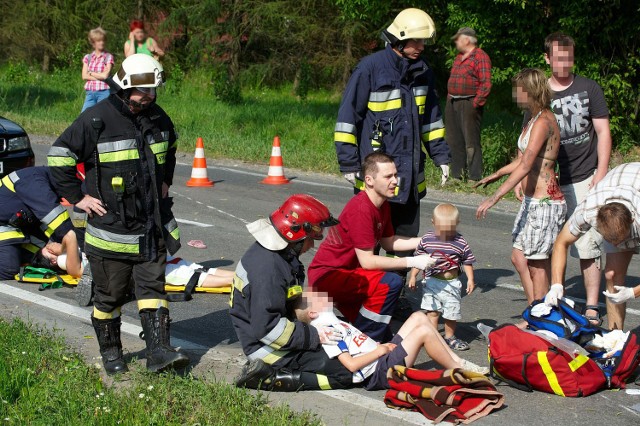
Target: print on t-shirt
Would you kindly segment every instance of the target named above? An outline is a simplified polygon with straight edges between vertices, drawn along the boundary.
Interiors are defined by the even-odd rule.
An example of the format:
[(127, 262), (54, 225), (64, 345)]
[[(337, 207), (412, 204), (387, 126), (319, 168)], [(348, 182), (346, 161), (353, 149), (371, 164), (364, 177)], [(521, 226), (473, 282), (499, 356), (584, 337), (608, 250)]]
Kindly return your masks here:
[(551, 108), (555, 115), (561, 132), (561, 145), (574, 144), (578, 145), (590, 142), (590, 136), (589, 127), (591, 123), (590, 119), (589, 98), (587, 90), (560, 98), (551, 100)]

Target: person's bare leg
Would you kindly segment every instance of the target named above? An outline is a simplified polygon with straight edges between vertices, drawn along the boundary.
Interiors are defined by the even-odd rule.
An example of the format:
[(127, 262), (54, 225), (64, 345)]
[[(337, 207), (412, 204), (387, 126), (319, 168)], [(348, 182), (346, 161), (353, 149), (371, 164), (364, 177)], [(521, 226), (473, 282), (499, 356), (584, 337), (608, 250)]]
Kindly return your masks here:
[(528, 265), (528, 260), (524, 256), (523, 251), (513, 248), (512, 250), (511, 261), (519, 275), (522, 287), (523, 287), (528, 304), (530, 304), (534, 301), (533, 294), (533, 284)]
[[(580, 259), (580, 265), (583, 278), (586, 295), (586, 305), (597, 306), (598, 304), (601, 276), (601, 272), (598, 266), (597, 259)], [(598, 313), (593, 310), (586, 310), (585, 315), (594, 316)]]
[(398, 333), (403, 338), (402, 345), (406, 352), (405, 363), (406, 367), (412, 367), (416, 359), (422, 348), (425, 349), (430, 358), (446, 369), (459, 368), (462, 366), (462, 361), (447, 345), (429, 320), (422, 313), (414, 313), (410, 317), (402, 326)]
[(213, 288), (226, 287), (232, 285), (232, 277), (230, 278), (226, 276), (221, 276), (217, 275), (207, 275), (202, 283), (201, 287), (209, 288)]
[(440, 313), (435, 311), (429, 311), (425, 313), (427, 317), (435, 329), (438, 330), (438, 323), (439, 321)]
[(445, 326), (444, 328), (445, 332), (445, 338), (448, 339), (454, 336), (457, 324), (457, 321), (453, 320), (447, 320), (446, 318), (444, 322)]
[(528, 261), (529, 267), (528, 265), (533, 285), (533, 291), (532, 293), (534, 300), (538, 300), (543, 299), (548, 292), (550, 287), (550, 268), (551, 264), (550, 259), (533, 260), (529, 259)]
[[(625, 280), (629, 264), (633, 255), (633, 251), (624, 251), (626, 252), (608, 253), (606, 259), (605, 271), (606, 289), (611, 292), (615, 292), (614, 285), (623, 286)], [(606, 302), (608, 323), (609, 329), (623, 329), (626, 311), (626, 304), (614, 304), (607, 300)]]

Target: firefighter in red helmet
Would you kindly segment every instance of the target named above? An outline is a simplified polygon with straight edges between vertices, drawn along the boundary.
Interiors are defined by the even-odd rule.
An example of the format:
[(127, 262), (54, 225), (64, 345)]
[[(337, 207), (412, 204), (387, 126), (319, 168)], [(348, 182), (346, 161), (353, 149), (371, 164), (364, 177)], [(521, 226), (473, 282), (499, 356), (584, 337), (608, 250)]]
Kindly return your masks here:
[(233, 282), (230, 313), (233, 325), (248, 361), (236, 382), (236, 386), (278, 391), (296, 391), (304, 389), (333, 389), (351, 385), (351, 373), (336, 359), (329, 359), (320, 344), (337, 342), (342, 338), (329, 328), (317, 329), (296, 319), (294, 309), (301, 297), (305, 278), (305, 270), (298, 256), (314, 247), (314, 241), (322, 239), (324, 228), (330, 228), (338, 223), (325, 205), (312, 196), (300, 194), (290, 197), (267, 218), (250, 223), (247, 227), (256, 240), (239, 262)]

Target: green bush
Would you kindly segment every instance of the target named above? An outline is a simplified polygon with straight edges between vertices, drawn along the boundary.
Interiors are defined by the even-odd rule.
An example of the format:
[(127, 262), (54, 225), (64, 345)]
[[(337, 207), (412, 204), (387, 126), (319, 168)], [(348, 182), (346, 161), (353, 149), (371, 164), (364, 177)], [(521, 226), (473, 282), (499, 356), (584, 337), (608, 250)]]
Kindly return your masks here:
[(225, 67), (215, 67), (212, 76), (213, 93), (216, 99), (228, 104), (240, 104), (242, 100), (241, 88), (237, 80), (231, 79), (230, 75)]

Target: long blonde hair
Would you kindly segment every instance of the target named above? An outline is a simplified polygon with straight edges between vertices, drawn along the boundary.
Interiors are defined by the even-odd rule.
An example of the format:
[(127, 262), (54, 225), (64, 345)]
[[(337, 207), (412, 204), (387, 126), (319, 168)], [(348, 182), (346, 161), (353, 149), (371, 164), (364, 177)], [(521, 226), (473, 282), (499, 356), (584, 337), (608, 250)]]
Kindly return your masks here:
[(525, 68), (518, 73), (512, 80), (514, 86), (519, 86), (526, 92), (529, 97), (531, 103), (535, 110), (542, 110), (549, 107), (553, 93), (548, 83), (548, 78), (543, 70), (536, 68)]

